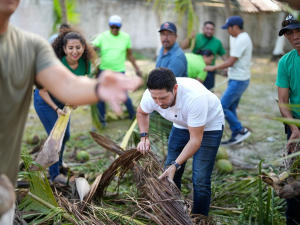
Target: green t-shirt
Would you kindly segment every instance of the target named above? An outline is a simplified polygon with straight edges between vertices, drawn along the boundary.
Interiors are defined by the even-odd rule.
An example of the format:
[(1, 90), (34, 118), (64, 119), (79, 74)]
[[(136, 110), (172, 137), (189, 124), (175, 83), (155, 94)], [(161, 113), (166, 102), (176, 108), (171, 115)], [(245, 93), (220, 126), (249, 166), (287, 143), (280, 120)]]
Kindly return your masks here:
[(62, 63), (63, 64), (73, 73), (78, 76), (83, 76), (88, 75), (89, 77), (91, 70), (91, 63), (89, 60), (88, 69), (86, 72), (86, 66), (84, 61), (82, 57), (78, 60), (78, 66), (75, 70), (70, 67), (66, 60), (66, 56), (64, 56), (61, 61)]
[(203, 71), (206, 66), (205, 62), (202, 56), (191, 53), (185, 53), (186, 59), (187, 59), (188, 71), (188, 77), (195, 79), (198, 78), (202, 80), (203, 81), (205, 80), (207, 75), (207, 71)]
[(125, 70), (125, 64), (127, 53), (127, 49), (131, 49), (131, 43), (130, 36), (126, 33), (120, 31), (118, 35), (116, 36), (111, 34), (110, 30), (107, 31), (103, 33), (102, 33), (96, 37), (92, 44), (97, 47), (100, 48), (101, 58), (101, 63), (99, 68), (102, 70), (110, 70), (118, 72), (124, 72)]
[(223, 47), (221, 41), (213, 36), (210, 40), (201, 33), (197, 33), (195, 39), (195, 45), (192, 51), (194, 53), (195, 53), (201, 48), (202, 50), (207, 49), (211, 50), (214, 54), (214, 59), (211, 65), (215, 65), (215, 60), (217, 55), (223, 56), (222, 55), (226, 54), (226, 52)]
[[(280, 60), (278, 66), (278, 70), (276, 82), (276, 86), (283, 88), (289, 88), (289, 96), (290, 104), (300, 104), (300, 68), (299, 69), (300, 62), (300, 58), (296, 50), (294, 49), (288, 53), (283, 56)], [(292, 111), (292, 115), (297, 118), (300, 119), (300, 112), (298, 111)]]

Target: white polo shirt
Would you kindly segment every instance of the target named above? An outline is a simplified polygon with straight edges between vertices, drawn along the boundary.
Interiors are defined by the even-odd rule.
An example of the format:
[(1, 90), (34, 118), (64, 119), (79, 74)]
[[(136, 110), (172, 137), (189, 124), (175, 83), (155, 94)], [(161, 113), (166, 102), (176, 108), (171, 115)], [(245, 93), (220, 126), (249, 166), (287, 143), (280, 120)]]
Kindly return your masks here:
[(188, 78), (176, 78), (178, 86), (176, 101), (175, 105), (166, 109), (163, 109), (155, 103), (148, 89), (144, 93), (140, 103), (141, 108), (144, 112), (149, 114), (153, 112), (153, 111), (157, 111), (161, 116), (170, 121), (173, 122), (174, 127), (181, 129), (188, 129), (188, 126), (192, 127), (196, 127), (205, 126), (204, 131), (222, 130), (222, 127), (225, 123), (223, 110), (220, 101), (216, 95), (206, 89), (201, 83), (194, 79)]

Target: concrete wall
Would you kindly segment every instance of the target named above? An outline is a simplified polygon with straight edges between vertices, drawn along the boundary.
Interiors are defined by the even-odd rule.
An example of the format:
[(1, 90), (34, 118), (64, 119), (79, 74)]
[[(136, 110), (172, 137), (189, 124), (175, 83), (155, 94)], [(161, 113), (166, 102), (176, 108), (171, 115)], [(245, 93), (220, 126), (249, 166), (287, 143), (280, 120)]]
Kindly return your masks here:
[(53, 19), (54, 21), (53, 12), (53, 0), (21, 0), (19, 6), (15, 12), (10, 19), (10, 23), (25, 30), (35, 33), (42, 36), (47, 39), (52, 33)]
[[(171, 21), (176, 23), (178, 30), (178, 41), (181, 42), (186, 35), (186, 22), (185, 18), (180, 24), (178, 17), (169, 9), (164, 15), (154, 12), (152, 5), (143, 0), (77, 0), (77, 9), (81, 16), (80, 24), (78, 26), (88, 38), (89, 38), (108, 29), (108, 20), (111, 15), (118, 15), (122, 17), (123, 21), (122, 30), (130, 34), (132, 41), (132, 48), (138, 50), (150, 50), (154, 51), (160, 45), (158, 31), (160, 23), (167, 21)], [(269, 13), (264, 12), (256, 14), (247, 14), (235, 9), (235, 14), (242, 16), (245, 22), (245, 31), (248, 32), (253, 42), (255, 52), (266, 53), (271, 53), (274, 48), (281, 22), (285, 16), (285, 12)], [(21, 0), (20, 6), (11, 19), (11, 23), (24, 29), (38, 34), (48, 38), (52, 32), (53, 20), (53, 6), (52, 0)], [(225, 48), (228, 48), (228, 33), (220, 28), (226, 20), (224, 8), (218, 7), (212, 7), (196, 4), (196, 12), (200, 20), (198, 31), (202, 31), (203, 22), (209, 20), (214, 21), (216, 25), (216, 29), (215, 36), (221, 40)], [(291, 49), (289, 44), (286, 44), (286, 51)]]

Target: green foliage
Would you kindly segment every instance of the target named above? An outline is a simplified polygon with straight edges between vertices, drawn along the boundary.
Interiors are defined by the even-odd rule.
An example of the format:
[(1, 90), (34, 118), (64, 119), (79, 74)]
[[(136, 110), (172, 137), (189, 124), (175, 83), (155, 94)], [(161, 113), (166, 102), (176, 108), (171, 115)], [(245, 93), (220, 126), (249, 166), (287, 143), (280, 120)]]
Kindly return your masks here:
[(163, 12), (164, 13), (167, 9), (178, 15), (179, 21), (180, 22), (182, 22), (183, 16), (187, 14), (187, 31), (188, 35), (190, 35), (193, 28), (198, 27), (198, 22), (199, 24), (198, 18), (194, 10), (195, 6), (195, 0), (148, 0), (148, 2), (153, 2), (154, 9), (159, 12)]
[[(80, 20), (80, 14), (76, 12), (77, 6), (77, 5), (76, 1), (72, 0), (65, 0), (66, 4), (66, 8), (67, 18), (69, 24), (78, 24)], [(53, 33), (57, 32), (58, 27), (62, 22), (62, 10), (60, 5), (59, 0), (54, 0), (53, 2), (55, 22), (54, 22), (52, 30), (53, 30)]]

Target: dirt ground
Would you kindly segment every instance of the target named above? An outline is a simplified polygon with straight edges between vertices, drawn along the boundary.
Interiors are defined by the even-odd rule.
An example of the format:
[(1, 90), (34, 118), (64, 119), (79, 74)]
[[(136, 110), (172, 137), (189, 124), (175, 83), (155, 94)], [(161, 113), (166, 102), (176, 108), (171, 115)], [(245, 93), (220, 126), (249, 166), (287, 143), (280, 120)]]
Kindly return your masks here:
[[(243, 146), (239, 145), (229, 148), (228, 151), (230, 158), (236, 168), (256, 168), (261, 158), (266, 160), (264, 166), (267, 167), (276, 159), (280, 156), (285, 144), (285, 138), (283, 126), (280, 122), (273, 121), (265, 118), (266, 115), (277, 116), (281, 116), (275, 98), (277, 95), (277, 88), (275, 84), (277, 68), (277, 63), (270, 61), (269, 57), (255, 56), (252, 60), (253, 64), (251, 68), (252, 72), (251, 83), (241, 100), (238, 110), (238, 115), (243, 125), (249, 128), (252, 132), (251, 136), (243, 142)], [(78, 150), (87, 149), (93, 157), (97, 158), (102, 151), (94, 143), (89, 134), (89, 132), (93, 127), (90, 114), (90, 108), (87, 106), (82, 106), (72, 112), (71, 121), (71, 138), (67, 144), (65, 156), (65, 161), (71, 163), (76, 163), (71, 157)], [(31, 105), (23, 138), (24, 142), (33, 135), (37, 135), (41, 138), (46, 138), (46, 133), (38, 117), (32, 103)], [(114, 121), (108, 122), (108, 126), (102, 134), (120, 143), (124, 134), (127, 130), (132, 122), (128, 119)], [(137, 63), (145, 75), (155, 67), (155, 62), (152, 60), (138, 60)], [(226, 87), (225, 77), (217, 76), (216, 83), (215, 94), (220, 98)], [(143, 90), (140, 90), (129, 94), (132, 98), (134, 106), (138, 106)], [(135, 73), (132, 67), (128, 61), (126, 64), (126, 74), (130, 76)], [(230, 134), (227, 124), (224, 131), (223, 139), (227, 139)]]

